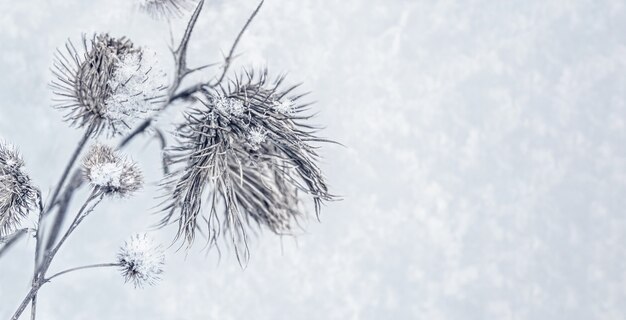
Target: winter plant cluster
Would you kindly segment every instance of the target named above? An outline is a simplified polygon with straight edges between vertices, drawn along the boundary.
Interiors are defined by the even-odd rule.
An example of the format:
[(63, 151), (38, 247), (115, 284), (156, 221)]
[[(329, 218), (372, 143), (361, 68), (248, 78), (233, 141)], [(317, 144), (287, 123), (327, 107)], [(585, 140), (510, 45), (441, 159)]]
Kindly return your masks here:
[[(306, 199), (310, 199), (318, 216), (323, 202), (335, 199), (329, 192), (323, 175), (317, 165), (318, 156), (315, 144), (328, 141), (317, 136), (318, 129), (308, 123), (310, 103), (301, 102), (304, 95), (297, 93), (298, 85), (288, 86), (283, 75), (271, 79), (267, 70), (245, 69), (231, 73), (230, 68), (237, 43), (262, 6), (261, 1), (238, 34), (220, 69), (209, 81), (193, 83), (184, 89), (180, 87), (188, 75), (207, 69), (210, 65), (194, 68), (187, 67), (187, 49), (191, 34), (204, 5), (204, 0), (138, 0), (138, 7), (156, 19), (171, 19), (189, 16), (187, 26), (178, 45), (173, 50), (174, 74), (166, 75), (156, 59), (156, 54), (125, 37), (99, 33), (68, 41), (56, 54), (53, 66), (54, 80), (50, 85), (55, 97), (55, 108), (62, 110), (67, 123), (84, 132), (51, 194), (44, 195), (30, 178), (18, 150), (7, 142), (0, 142), (0, 258), (19, 240), (30, 236), (35, 239), (34, 266), (31, 288), (13, 315), (16, 320), (30, 304), (32, 320), (36, 315), (38, 290), (56, 277), (82, 269), (106, 267), (118, 268), (124, 280), (137, 288), (157, 283), (163, 273), (166, 247), (153, 241), (147, 234), (131, 235), (109, 262), (72, 268), (52, 274), (48, 272), (58, 252), (85, 218), (95, 213), (99, 203), (111, 198), (124, 199), (132, 196), (142, 188), (144, 178), (139, 165), (120, 151), (131, 141), (146, 134), (154, 135), (161, 143), (163, 159), (162, 193), (157, 205), (163, 215), (157, 226), (175, 225), (178, 229), (174, 240), (189, 247), (199, 236), (213, 248), (222, 237), (232, 244), (239, 263), (246, 264), (249, 258), (248, 233), (250, 226), (258, 225), (280, 235), (291, 234), (305, 214)], [(182, 122), (173, 124), (173, 132), (165, 133), (153, 125), (153, 119), (175, 103), (183, 110)], [(88, 195), (74, 214), (70, 213), (71, 204), (80, 188), (89, 188)], [(101, 143), (101, 138), (122, 137), (117, 147)], [(27, 228), (30, 216), (37, 223)]]

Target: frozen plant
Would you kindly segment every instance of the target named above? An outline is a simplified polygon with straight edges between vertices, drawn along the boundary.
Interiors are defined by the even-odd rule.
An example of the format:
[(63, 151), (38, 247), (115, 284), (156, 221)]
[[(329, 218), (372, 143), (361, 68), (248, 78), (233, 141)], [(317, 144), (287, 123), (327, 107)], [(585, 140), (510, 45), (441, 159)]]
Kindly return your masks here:
[(35, 209), (38, 196), (38, 190), (32, 185), (30, 177), (23, 171), (24, 162), (14, 146), (10, 145), (5, 142), (0, 141), (0, 238), (4, 238), (16, 231), (31, 210)]
[(124, 244), (120, 249), (117, 257), (117, 261), (120, 267), (123, 276), (126, 282), (132, 282), (136, 289), (145, 285), (153, 285), (160, 279), (165, 261), (165, 255), (162, 246), (156, 243), (145, 234), (135, 234), (128, 240)]
[[(273, 81), (268, 78), (267, 69), (257, 73), (249, 70), (230, 80), (227, 85), (214, 88), (205, 85), (201, 90), (201, 106), (189, 108), (184, 123), (179, 126), (177, 143), (170, 150), (173, 164), (180, 166), (165, 179), (168, 195), (163, 209), (166, 213), (163, 224), (175, 221), (178, 225), (178, 235), (189, 244), (193, 243), (197, 230), (204, 230), (212, 245), (222, 230), (226, 228), (236, 249), (237, 257), (245, 263), (249, 256), (246, 243), (246, 226), (251, 220), (278, 234), (287, 234), (291, 232), (295, 221), (304, 215), (300, 202), (303, 195), (311, 197), (318, 215), (323, 201), (335, 199), (328, 191), (325, 180), (316, 164), (318, 155), (311, 143), (326, 141), (316, 136), (316, 131), (300, 122), (311, 117), (306, 114), (307, 103), (302, 103), (292, 108), (293, 112), (287, 114), (277, 113), (274, 109), (274, 97), (288, 99), (294, 103), (304, 96), (294, 92), (297, 86), (282, 87), (285, 77), (280, 77)], [(245, 101), (244, 113), (236, 117), (224, 112), (224, 101)]]
[(67, 52), (57, 51), (53, 67), (53, 72), (57, 79), (52, 81), (51, 86), (57, 97), (55, 107), (66, 110), (65, 118), (70, 124), (79, 128), (85, 128), (89, 134), (97, 135), (104, 131), (113, 136), (124, 133), (132, 128), (136, 121), (147, 118), (163, 100), (166, 87), (164, 74), (158, 67), (154, 54), (136, 46), (126, 37), (115, 38), (105, 34), (97, 34), (88, 40), (84, 35), (82, 40), (83, 50), (78, 50), (70, 40), (65, 46)]
[[(137, 288), (157, 284), (163, 273), (166, 249), (144, 235), (133, 235), (120, 249), (114, 262), (79, 266), (48, 275), (59, 250), (72, 236), (74, 232), (97, 208), (99, 204), (112, 198), (126, 199), (140, 192), (144, 179), (138, 165), (119, 151), (139, 137), (149, 135), (158, 140), (161, 150), (163, 175), (149, 179), (160, 182), (163, 189), (162, 202), (155, 205), (163, 211), (160, 227), (174, 226), (178, 229), (174, 238), (189, 248), (197, 237), (203, 237), (211, 249), (218, 245), (218, 239), (232, 243), (237, 258), (242, 265), (249, 261), (248, 232), (257, 225), (279, 235), (292, 235), (300, 219), (308, 218), (306, 206), (311, 203), (318, 217), (323, 203), (335, 200), (318, 165), (318, 143), (333, 142), (319, 136), (319, 131), (311, 124), (310, 103), (304, 101), (297, 85), (287, 85), (284, 76), (271, 79), (267, 70), (230, 72), (238, 43), (263, 4), (261, 0), (235, 38), (217, 72), (209, 77), (194, 77), (208, 81), (190, 81), (189, 75), (202, 72), (214, 64), (207, 61), (204, 66), (190, 67), (187, 63), (187, 50), (193, 30), (205, 4), (205, 0), (139, 0), (138, 7), (156, 18), (180, 17), (195, 6), (179, 42), (172, 50), (173, 66), (171, 75), (167, 77), (156, 59), (156, 54), (124, 37), (113, 37), (105, 32), (83, 37), (79, 47), (69, 40), (55, 55), (51, 87), (55, 96), (55, 107), (65, 111), (65, 121), (82, 131), (82, 137), (77, 143), (50, 194), (43, 197), (23, 170), (24, 162), (14, 148), (0, 143), (0, 249), (0, 258), (26, 234), (34, 234), (35, 240), (33, 273), (29, 290), (12, 317), (17, 320), (30, 304), (31, 320), (36, 318), (38, 291), (53, 279), (80, 270), (107, 267), (119, 268), (125, 281)], [(173, 133), (166, 131), (154, 121), (165, 109), (179, 107), (183, 116)], [(74, 205), (74, 199), (82, 193), (76, 192), (87, 185), (90, 189), (80, 206)], [(122, 136), (116, 147), (107, 146), (97, 140)], [(34, 210), (35, 227), (18, 229)]]
[(135, 163), (119, 155), (110, 147), (103, 145), (94, 145), (87, 153), (83, 161), (83, 168), (86, 178), (93, 186), (97, 190), (106, 194), (122, 196), (127, 196), (138, 190), (141, 186), (143, 180), (141, 172)]

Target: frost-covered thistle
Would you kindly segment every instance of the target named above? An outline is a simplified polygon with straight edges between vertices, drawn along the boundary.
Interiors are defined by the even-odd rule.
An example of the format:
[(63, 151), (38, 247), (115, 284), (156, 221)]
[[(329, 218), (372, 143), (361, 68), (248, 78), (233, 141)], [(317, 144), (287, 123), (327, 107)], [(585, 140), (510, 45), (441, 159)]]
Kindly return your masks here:
[(121, 248), (117, 256), (117, 261), (120, 266), (122, 275), (127, 283), (131, 281), (136, 288), (140, 288), (146, 285), (153, 285), (160, 280), (160, 276), (163, 272), (163, 267), (165, 263), (165, 254), (162, 246), (156, 243), (145, 234), (135, 234), (128, 240), (124, 244)]
[(24, 163), (16, 148), (4, 142), (0, 142), (0, 237), (5, 236), (15, 231), (22, 221), (27, 216), (29, 211), (35, 208), (38, 194), (35, 187), (31, 184), (31, 180), (27, 174), (22, 171)]
[(157, 19), (177, 17), (181, 16), (183, 12), (188, 11), (194, 1), (195, 0), (138, 0), (139, 7), (153, 17)]
[(97, 34), (89, 40), (83, 35), (81, 51), (69, 40), (65, 46), (67, 53), (57, 50), (52, 70), (56, 78), (51, 84), (56, 97), (55, 107), (68, 110), (64, 119), (79, 128), (88, 128), (95, 135), (105, 131), (110, 135), (126, 132), (138, 120), (149, 116), (163, 99), (166, 82), (165, 74), (159, 69), (154, 53), (135, 46), (131, 41), (125, 38), (114, 38), (106, 34)]
[(3, 142), (0, 142), (0, 236), (6, 235), (12, 232), (19, 226), (21, 222), (27, 215), (29, 211), (36, 207), (37, 192), (35, 187), (31, 184), (31, 180), (27, 174), (22, 171), (24, 163), (20, 155), (14, 147)]
[[(303, 95), (291, 94), (297, 86), (281, 89), (282, 77), (271, 83), (265, 71), (257, 76), (252, 72), (247, 72), (217, 90), (206, 87), (203, 92), (205, 98), (202, 106), (194, 108), (187, 113), (185, 122), (178, 129), (178, 145), (171, 150), (172, 160), (181, 166), (167, 177), (164, 184), (168, 192), (165, 209), (167, 213), (163, 224), (176, 220), (179, 225), (179, 235), (189, 243), (193, 242), (201, 220), (206, 222), (209, 240), (212, 244), (223, 229), (227, 231), (236, 245), (246, 243), (246, 224), (253, 221), (279, 234), (289, 233), (293, 229), (294, 221), (303, 214), (299, 196), (308, 194), (313, 200), (317, 215), (323, 201), (332, 199), (320, 170), (316, 165), (317, 153), (311, 143), (327, 141), (316, 136), (316, 130), (303, 122), (311, 117), (303, 114), (309, 105), (296, 103)], [(247, 249), (243, 252), (246, 256), (240, 256), (239, 246), (235, 246), (239, 258), (247, 258)]]
[(83, 161), (84, 176), (93, 186), (97, 190), (111, 195), (126, 196), (131, 194), (137, 190), (142, 186), (143, 178), (140, 170), (134, 162), (116, 153), (111, 147), (104, 145), (94, 145), (88, 152)]

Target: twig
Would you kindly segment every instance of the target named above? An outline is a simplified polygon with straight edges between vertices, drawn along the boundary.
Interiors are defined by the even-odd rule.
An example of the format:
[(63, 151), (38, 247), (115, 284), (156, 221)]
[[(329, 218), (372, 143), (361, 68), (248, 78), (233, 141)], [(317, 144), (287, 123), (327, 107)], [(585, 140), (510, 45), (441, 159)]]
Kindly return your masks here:
[[(257, 6), (242, 28), (238, 34), (229, 51), (229, 54), (224, 58), (224, 62), (223, 69), (221, 74), (214, 83), (202, 83), (191, 86), (175, 94), (170, 98), (170, 102), (173, 102), (177, 100), (183, 100), (187, 99), (200, 90), (204, 86), (206, 85), (212, 88), (218, 86), (224, 79), (232, 62), (234, 53), (245, 31), (249, 26), (260, 10), (260, 9), (264, 2), (264, 0), (262, 0)], [(212, 66), (212, 64), (204, 66), (205, 67)], [(191, 71), (197, 71), (195, 69)]]
[(233, 44), (228, 54), (225, 58), (225, 64), (222, 73), (216, 82), (212, 84), (208, 83), (210, 87), (214, 87), (220, 84), (223, 80), (231, 64), (234, 52), (243, 34), (260, 10), (260, 9), (264, 2), (264, 0), (261, 0), (256, 8), (248, 19), (246, 23), (240, 31)]
[[(59, 242), (45, 257), (40, 267), (36, 273), (39, 275), (32, 284), (31, 289), (22, 302), (12, 317), (11, 320), (17, 320), (31, 301), (35, 299), (38, 291), (44, 283), (40, 280), (45, 278), (45, 274), (58, 251), (67, 239), (87, 215), (93, 211), (103, 198), (104, 194), (99, 193), (94, 190), (78, 212), (74, 220)], [(89, 204), (96, 200), (94, 204), (89, 207)]]
[(103, 263), (99, 264), (95, 264), (77, 267), (71, 268), (57, 273), (43, 280), (44, 283), (50, 282), (52, 279), (62, 275), (68, 273), (79, 270), (95, 268), (106, 267), (113, 267), (120, 266), (120, 264), (118, 263)]
[(161, 130), (157, 129), (155, 131), (155, 136), (159, 142), (161, 150), (162, 156), (161, 154), (162, 162), (162, 168), (163, 172), (165, 175), (169, 174), (169, 164), (170, 160), (168, 155), (166, 152), (167, 144), (165, 136)]
[(19, 229), (14, 232), (13, 233), (6, 236), (0, 237), (0, 243), (7, 243), (13, 240), (13, 238), (17, 237), (22, 234), (25, 233), (31, 232), (35, 232), (35, 229), (31, 228), (22, 228), (24, 229)]
[[(172, 83), (168, 91), (167, 98), (164, 104), (159, 111), (165, 110), (174, 100), (172, 99), (175, 93), (178, 89), (184, 77), (193, 72), (187, 68), (186, 56), (188, 45), (191, 35), (204, 4), (204, 0), (201, 0), (194, 11), (187, 25), (185, 32), (177, 49), (173, 51), (176, 74)], [(144, 121), (121, 141), (117, 148), (121, 148), (125, 146), (136, 136), (144, 132), (151, 124), (153, 120), (153, 116)]]

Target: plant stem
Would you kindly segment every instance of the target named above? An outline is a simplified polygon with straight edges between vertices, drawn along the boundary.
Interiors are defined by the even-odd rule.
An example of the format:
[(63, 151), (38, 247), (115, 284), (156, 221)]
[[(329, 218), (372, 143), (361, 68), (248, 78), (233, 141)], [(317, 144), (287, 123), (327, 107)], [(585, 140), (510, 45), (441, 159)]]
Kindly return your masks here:
[(116, 267), (121, 265), (118, 263), (102, 263), (100, 264), (95, 264), (77, 267), (71, 268), (57, 273), (43, 280), (44, 283), (50, 282), (52, 279), (62, 275), (68, 273), (79, 270), (95, 268), (106, 267)]
[[(86, 145), (94, 130), (90, 127), (85, 130), (84, 135), (78, 144), (68, 163), (60, 180), (56, 187), (42, 216), (40, 216), (40, 220), (52, 210), (58, 202), (57, 199), (62, 188), (65, 183), (73, 166), (85, 145)], [(62, 224), (64, 218), (58, 215), (53, 223), (53, 224), (45, 246), (46, 251), (51, 248), (56, 240), (56, 237)], [(37, 245), (36, 256), (39, 256), (42, 243), (40, 243), (41, 236), (38, 231), (37, 240)]]
[(55, 204), (58, 196), (73, 166), (77, 159), (93, 132), (92, 128), (90, 127), (85, 130), (85, 132), (83, 136), (79, 142), (70, 159), (64, 170), (59, 182), (56, 186), (51, 198), (50, 198), (47, 206), (45, 212), (49, 212)]
[[(36, 302), (36, 296), (39, 289), (46, 282), (40, 281), (45, 278), (45, 275), (52, 261), (59, 250), (71, 234), (88, 214), (93, 211), (96, 206), (100, 203), (103, 198), (104, 194), (94, 190), (82, 206), (68, 229), (55, 247), (47, 253), (41, 265), (36, 272), (37, 277), (34, 277), (31, 289), (22, 302), (12, 317), (11, 320), (17, 320), (31, 301)], [(90, 206), (89, 206), (95, 199), (96, 201)]]

